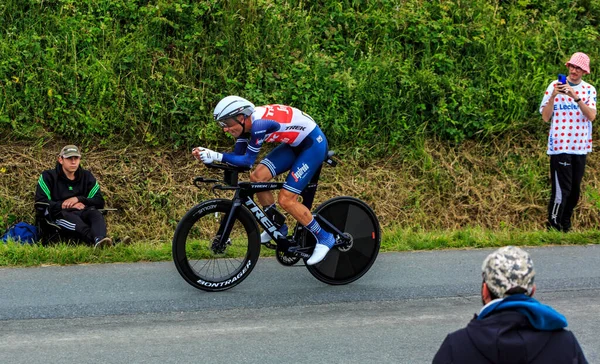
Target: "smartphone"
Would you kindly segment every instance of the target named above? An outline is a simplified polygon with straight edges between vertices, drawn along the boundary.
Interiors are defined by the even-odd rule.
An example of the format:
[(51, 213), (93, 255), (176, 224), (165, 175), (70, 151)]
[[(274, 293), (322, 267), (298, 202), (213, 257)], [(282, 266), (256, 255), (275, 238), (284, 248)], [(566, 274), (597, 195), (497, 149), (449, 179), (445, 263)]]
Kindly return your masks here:
[(563, 74), (558, 74), (558, 82), (562, 84), (566, 84), (566, 76)]

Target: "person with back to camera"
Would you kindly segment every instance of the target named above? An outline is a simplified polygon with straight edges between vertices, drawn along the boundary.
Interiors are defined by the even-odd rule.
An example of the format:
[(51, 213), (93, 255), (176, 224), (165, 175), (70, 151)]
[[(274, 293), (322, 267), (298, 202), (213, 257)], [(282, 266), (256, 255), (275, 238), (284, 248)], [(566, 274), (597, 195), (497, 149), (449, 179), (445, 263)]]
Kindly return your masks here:
[(547, 154), (550, 155), (550, 172), (552, 187), (551, 197), (548, 208), (548, 227), (565, 232), (571, 230), (571, 218), (580, 196), (580, 187), (586, 164), (586, 155), (592, 151), (592, 124), (596, 116), (596, 104), (597, 100), (596, 89), (588, 83), (582, 80), (583, 74), (590, 74), (590, 59), (586, 54), (578, 52), (573, 54), (570, 60), (565, 64), (568, 69), (568, 76), (564, 79), (554, 81), (548, 86), (540, 106), (540, 112), (544, 121), (551, 121), (548, 140)]
[[(253, 165), (264, 142), (274, 142), (281, 143), (267, 155), (251, 173), (249, 178), (253, 182), (267, 182), (279, 174), (290, 171), (278, 196), (279, 205), (310, 231), (316, 237), (317, 243), (312, 255), (307, 261), (308, 265), (316, 264), (323, 260), (335, 243), (334, 236), (321, 228), (308, 208), (298, 201), (298, 196), (307, 185), (326, 157), (328, 150), (327, 139), (319, 127), (309, 115), (291, 106), (273, 104), (257, 107), (249, 101), (238, 96), (227, 96), (216, 105), (213, 116), (224, 132), (228, 133), (236, 139), (233, 153), (220, 153), (201, 147), (192, 149), (193, 156), (207, 165), (215, 161), (248, 168)], [(286, 236), (288, 231), (284, 215), (277, 210), (272, 191), (265, 191), (255, 194), (265, 212), (275, 223), (281, 234)], [(270, 241), (269, 233), (263, 232), (261, 236), (261, 242), (266, 243)]]
[(452, 363), (546, 363), (564, 364), (588, 363), (573, 333), (564, 329), (568, 325), (565, 317), (550, 307), (542, 304), (533, 298), (536, 288), (534, 283), (535, 273), (532, 260), (529, 254), (519, 247), (506, 246), (495, 251), (487, 256), (482, 265), (482, 278), (481, 295), (483, 306), (478, 315), (473, 318), (466, 327), (448, 335), (445, 339), (433, 360), (433, 364)]

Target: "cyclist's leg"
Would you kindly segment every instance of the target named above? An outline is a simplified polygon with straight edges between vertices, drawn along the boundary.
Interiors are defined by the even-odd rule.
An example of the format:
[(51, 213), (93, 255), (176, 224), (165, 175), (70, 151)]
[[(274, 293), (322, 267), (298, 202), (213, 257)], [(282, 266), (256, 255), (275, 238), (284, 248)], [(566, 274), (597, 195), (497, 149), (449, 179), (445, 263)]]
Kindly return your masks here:
[[(260, 163), (250, 177), (252, 182), (265, 182), (271, 180), (273, 177), (289, 170), (296, 157), (295, 151), (288, 144), (281, 144), (270, 152)], [(285, 222), (285, 216), (278, 211), (275, 202), (272, 191), (264, 191), (256, 194), (259, 202), (267, 215), (275, 224), (281, 234), (287, 236), (288, 228)], [(261, 242), (266, 243), (270, 241), (272, 237), (266, 232), (261, 233)]]
[[(269, 170), (265, 165), (261, 163), (254, 170), (250, 175), (250, 182), (266, 182), (272, 179), (274, 177)], [(256, 193), (257, 198), (259, 202), (263, 207), (268, 206), (274, 203), (274, 199), (272, 191), (265, 191)]]
[[(321, 166), (326, 155), (327, 151), (327, 142), (319, 129), (314, 131), (315, 135), (312, 143), (306, 146), (298, 155), (292, 166), (283, 188), (280, 192), (278, 201), (281, 207), (294, 217), (300, 223), (308, 228), (316, 237), (317, 243), (311, 257), (306, 263), (310, 265), (320, 262), (335, 243), (335, 239), (332, 234), (322, 229), (308, 208), (298, 201), (298, 196), (308, 184), (313, 176)], [(321, 139), (317, 139), (320, 135)]]

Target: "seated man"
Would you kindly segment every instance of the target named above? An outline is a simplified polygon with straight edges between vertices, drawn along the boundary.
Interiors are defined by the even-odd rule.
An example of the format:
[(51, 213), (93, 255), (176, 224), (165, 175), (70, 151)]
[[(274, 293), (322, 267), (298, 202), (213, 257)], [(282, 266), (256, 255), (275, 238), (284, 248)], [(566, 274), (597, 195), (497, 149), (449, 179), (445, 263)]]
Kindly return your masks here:
[[(67, 145), (60, 151), (55, 169), (45, 170), (38, 179), (35, 198), (36, 203), (44, 203), (48, 205), (46, 213), (58, 225), (64, 230), (71, 232), (81, 240), (90, 245), (97, 247), (111, 246), (113, 242), (107, 235), (106, 223), (99, 209), (103, 209), (105, 203), (98, 182), (90, 172), (80, 167), (81, 153), (75, 145)], [(129, 241), (127, 236), (122, 242)]]
[(433, 360), (434, 364), (441, 363), (587, 363), (581, 348), (573, 333), (564, 329), (568, 325), (565, 317), (550, 307), (542, 304), (532, 297), (535, 291), (533, 263), (528, 253), (518, 247), (508, 246), (499, 249), (492, 253), (484, 260), (482, 268), (483, 280), (481, 290), (481, 295), (484, 306), (466, 327), (448, 335)]

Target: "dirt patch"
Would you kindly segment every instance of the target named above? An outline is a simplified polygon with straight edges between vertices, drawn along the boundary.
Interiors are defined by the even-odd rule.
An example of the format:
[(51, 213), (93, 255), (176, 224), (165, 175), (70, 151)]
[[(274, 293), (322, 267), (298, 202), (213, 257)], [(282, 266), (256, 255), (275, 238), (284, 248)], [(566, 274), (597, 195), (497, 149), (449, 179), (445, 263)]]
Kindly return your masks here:
[[(503, 139), (484, 144), (469, 142), (457, 147), (431, 140), (420, 147), (385, 159), (360, 163), (346, 159), (336, 168), (325, 167), (315, 204), (339, 195), (355, 196), (364, 200), (374, 208), (384, 228), (396, 226), (418, 229), (453, 229), (469, 226), (479, 226), (492, 229), (515, 228), (534, 230), (541, 229), (545, 218), (550, 189), (548, 174), (548, 159), (544, 151), (545, 140), (515, 141)], [(138, 147), (130, 147), (113, 150), (95, 147), (85, 149), (81, 165), (93, 172), (99, 181), (108, 206), (120, 210), (108, 215), (109, 231), (120, 234), (127, 234), (143, 241), (169, 241), (178, 221), (191, 206), (214, 196), (209, 189), (199, 190), (191, 184), (196, 175), (219, 177), (191, 158), (189, 153)], [(53, 142), (42, 145), (6, 143), (0, 146), (2, 161), (0, 165), (0, 223), (5, 225), (12, 220), (32, 221), (33, 197), (38, 177), (42, 170), (54, 167), (56, 155), (64, 143)], [(582, 185), (584, 191), (574, 219), (575, 229), (597, 228), (599, 221), (599, 170), (595, 155), (591, 153)], [(228, 197), (229, 193), (219, 193), (220, 197)]]

